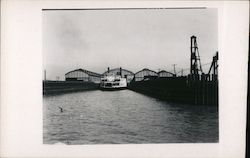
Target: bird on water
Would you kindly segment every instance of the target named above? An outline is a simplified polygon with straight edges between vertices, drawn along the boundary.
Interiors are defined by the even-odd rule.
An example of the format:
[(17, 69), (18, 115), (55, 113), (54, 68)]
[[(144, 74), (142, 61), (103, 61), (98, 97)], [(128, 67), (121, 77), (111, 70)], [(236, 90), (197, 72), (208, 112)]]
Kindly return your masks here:
[(63, 112), (63, 108), (61, 107), (57, 107), (59, 108), (61, 113)]

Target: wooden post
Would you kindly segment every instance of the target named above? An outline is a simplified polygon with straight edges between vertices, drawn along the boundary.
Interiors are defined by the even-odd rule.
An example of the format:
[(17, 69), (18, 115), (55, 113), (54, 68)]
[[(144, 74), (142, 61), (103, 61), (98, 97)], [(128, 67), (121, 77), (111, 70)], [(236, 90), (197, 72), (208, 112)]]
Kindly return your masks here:
[(44, 70), (44, 81), (46, 81), (46, 70)]
[(202, 103), (204, 106), (205, 102), (205, 77), (206, 77), (204, 73), (202, 73), (201, 79), (202, 77), (201, 82), (202, 80), (201, 85), (201, 89), (202, 99)]

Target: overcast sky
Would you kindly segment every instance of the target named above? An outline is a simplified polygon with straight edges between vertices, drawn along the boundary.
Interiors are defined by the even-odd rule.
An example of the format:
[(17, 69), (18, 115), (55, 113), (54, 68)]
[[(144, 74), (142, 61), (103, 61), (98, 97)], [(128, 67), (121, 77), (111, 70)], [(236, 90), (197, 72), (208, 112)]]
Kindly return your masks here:
[[(190, 67), (190, 38), (193, 34), (196, 36), (202, 64), (205, 64), (212, 61), (212, 57), (218, 49), (218, 21), (216, 9), (142, 9), (138, 10), (65, 10), (43, 11), (43, 68), (47, 71), (46, 79), (56, 79), (57, 76), (64, 80), (64, 74), (74, 69), (81, 68), (100, 73), (106, 71), (107, 67), (114, 68), (121, 67), (136, 72), (144, 68), (148, 68), (155, 71), (162, 70), (173, 71), (173, 64), (176, 64), (176, 72)], [(203, 67), (206, 73), (210, 65), (207, 65)]]

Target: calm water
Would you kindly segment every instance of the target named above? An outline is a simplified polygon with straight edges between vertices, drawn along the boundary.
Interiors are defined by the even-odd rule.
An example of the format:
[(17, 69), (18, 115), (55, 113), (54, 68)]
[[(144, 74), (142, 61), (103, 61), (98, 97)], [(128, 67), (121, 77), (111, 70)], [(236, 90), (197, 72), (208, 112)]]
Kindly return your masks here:
[[(136, 144), (141, 143), (171, 143), (214, 142), (218, 142), (218, 115), (217, 108), (205, 106), (195, 106), (169, 103), (138, 93), (129, 90), (113, 91), (104, 91), (96, 90), (94, 91), (81, 92), (52, 96), (47, 96), (43, 98), (43, 135), (45, 144), (61, 143), (70, 144), (109, 144), (124, 143), (122, 144), (132, 143)], [(61, 112), (59, 106), (63, 108), (63, 112)]]

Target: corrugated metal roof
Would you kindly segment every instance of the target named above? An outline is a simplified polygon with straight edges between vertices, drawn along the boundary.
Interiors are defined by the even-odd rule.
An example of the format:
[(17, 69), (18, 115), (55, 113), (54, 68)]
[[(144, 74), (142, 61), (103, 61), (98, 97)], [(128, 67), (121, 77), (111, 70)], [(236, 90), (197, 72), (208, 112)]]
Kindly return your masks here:
[(173, 73), (163, 70), (162, 70), (158, 72), (158, 74), (166, 72), (164, 73), (168, 73), (174, 75)]
[(149, 71), (155, 73), (156, 74), (158, 73), (154, 71), (147, 68), (145, 68), (141, 70), (134, 74), (137, 74), (143, 71)]
[(65, 75), (66, 75), (73, 72), (80, 71), (85, 73), (91, 76), (101, 77), (100, 76), (102, 75), (94, 72), (93, 72), (83, 69), (75, 69), (77, 70), (73, 70), (71, 71), (66, 73)]

